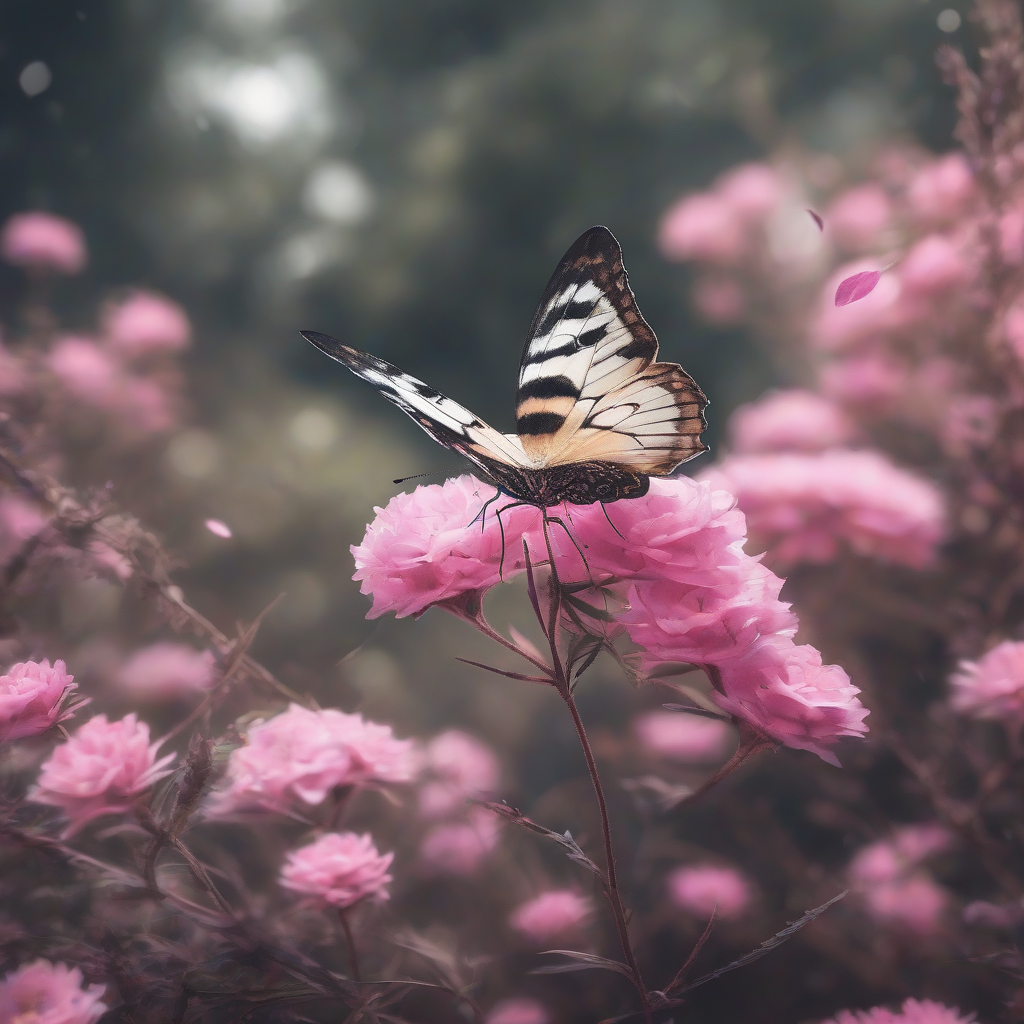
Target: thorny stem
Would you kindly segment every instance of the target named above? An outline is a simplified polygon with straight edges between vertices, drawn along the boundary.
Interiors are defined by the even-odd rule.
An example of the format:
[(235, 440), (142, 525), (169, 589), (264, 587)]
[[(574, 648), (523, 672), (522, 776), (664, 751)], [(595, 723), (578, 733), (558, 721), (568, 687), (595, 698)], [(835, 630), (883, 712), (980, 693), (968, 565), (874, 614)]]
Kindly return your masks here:
[(358, 983), (362, 983), (362, 978), (357, 949), (346, 910), (339, 907), (339, 919), (344, 936), (353, 979)]

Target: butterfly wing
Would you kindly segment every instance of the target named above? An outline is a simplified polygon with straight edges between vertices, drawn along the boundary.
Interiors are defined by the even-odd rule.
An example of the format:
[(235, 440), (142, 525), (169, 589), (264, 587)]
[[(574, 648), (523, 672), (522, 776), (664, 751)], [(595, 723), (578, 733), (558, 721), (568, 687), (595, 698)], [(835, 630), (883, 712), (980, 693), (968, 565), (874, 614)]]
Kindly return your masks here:
[(505, 468), (529, 465), (517, 437), (502, 434), (463, 407), (397, 367), (379, 358), (346, 345), (330, 336), (318, 332), (301, 331), (302, 336), (327, 355), (343, 364), (358, 376), (372, 384), (387, 399), (403, 410), (434, 440), (464, 456), (490, 476), (503, 479)]
[(606, 227), (594, 227), (585, 232), (568, 250), (546, 286), (531, 327), (521, 363), (516, 398), (517, 433), (524, 450), (535, 466), (546, 467), (590, 460), (611, 462), (639, 473), (665, 475), (681, 462), (705, 450), (699, 435), (707, 427), (702, 412), (708, 402), (700, 388), (677, 364), (657, 363), (658, 341), (639, 311), (624, 269), (620, 245)]

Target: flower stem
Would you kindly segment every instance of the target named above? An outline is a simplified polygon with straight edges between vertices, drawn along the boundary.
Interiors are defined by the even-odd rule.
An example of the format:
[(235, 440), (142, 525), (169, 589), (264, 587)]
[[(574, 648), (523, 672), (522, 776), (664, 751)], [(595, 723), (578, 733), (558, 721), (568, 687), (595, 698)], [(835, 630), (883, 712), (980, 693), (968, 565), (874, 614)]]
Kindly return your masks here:
[(339, 918), (344, 935), (353, 978), (358, 983), (362, 983), (362, 978), (357, 949), (356, 946), (348, 917), (345, 909), (339, 908)]

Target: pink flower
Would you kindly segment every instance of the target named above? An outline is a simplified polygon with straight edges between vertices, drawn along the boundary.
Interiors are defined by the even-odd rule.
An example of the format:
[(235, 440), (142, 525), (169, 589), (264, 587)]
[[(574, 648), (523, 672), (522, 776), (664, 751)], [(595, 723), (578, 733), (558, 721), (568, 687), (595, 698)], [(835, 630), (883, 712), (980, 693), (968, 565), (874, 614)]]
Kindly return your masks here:
[(7, 262), (17, 265), (72, 274), (82, 271), (87, 261), (87, 253), (81, 229), (69, 220), (43, 212), (28, 212), (14, 215), (8, 219), (0, 235), (0, 253)]
[(171, 393), (166, 383), (158, 379), (131, 374), (126, 374), (123, 379), (123, 385), (116, 404), (116, 410), (127, 424), (147, 434), (163, 433), (173, 428), (177, 419)]
[(188, 347), (191, 339), (191, 328), (187, 315), (180, 305), (158, 294), (141, 290), (133, 293), (124, 300), (107, 308), (103, 323), (104, 335), (113, 349), (127, 356), (135, 356), (158, 351), (179, 351)]
[(861, 893), (861, 898), (869, 915), (876, 921), (922, 937), (930, 936), (938, 932), (949, 903), (948, 894), (929, 877), (921, 873), (916, 873), (903, 878), (874, 886)]
[(963, 660), (951, 678), (952, 690), (951, 705), (959, 713), (978, 719), (1005, 720), (1017, 727), (1024, 721), (1024, 642), (1003, 641), (977, 661)]
[(497, 788), (499, 772), (498, 764), (490, 748), (466, 733), (456, 730), (449, 730), (435, 737), (427, 746), (424, 761), (424, 768), (431, 778), (420, 790), (420, 811), (427, 818), (445, 817), (464, 809), (467, 800), (491, 796)]
[(714, 192), (724, 200), (742, 222), (752, 225), (760, 224), (777, 207), (782, 197), (782, 184), (776, 171), (771, 166), (761, 163), (747, 163), (736, 167), (725, 173), (716, 180)]
[(818, 451), (843, 445), (855, 437), (855, 427), (843, 411), (826, 399), (812, 392), (795, 389), (771, 393), (756, 402), (739, 407), (730, 418), (729, 427), (732, 449), (736, 452), (767, 452), (787, 450)]
[(879, 245), (883, 233), (889, 226), (892, 215), (892, 205), (886, 190), (874, 183), (867, 183), (846, 191), (833, 202), (824, 218), (829, 232), (839, 245), (847, 250), (862, 251), (873, 249)]
[(903, 1003), (901, 1011), (893, 1011), (881, 1006), (866, 1010), (858, 1011), (844, 1010), (823, 1024), (971, 1024), (975, 1019), (974, 1014), (962, 1015), (958, 1010), (933, 1001), (909, 999)]
[(119, 684), (141, 696), (163, 698), (189, 694), (209, 689), (216, 680), (215, 655), (209, 651), (198, 651), (187, 644), (160, 642), (138, 651), (123, 664), (118, 675)]
[(905, 369), (884, 355), (868, 352), (826, 364), (820, 374), (822, 393), (833, 400), (857, 407), (886, 407), (906, 388), (907, 374)]
[(916, 868), (929, 856), (946, 850), (951, 842), (951, 836), (946, 829), (934, 822), (920, 825), (908, 825), (896, 830), (891, 838), (875, 842), (860, 850), (850, 863), (849, 870), (851, 881), (858, 886), (869, 886), (873, 884), (894, 881)]
[(60, 963), (55, 964), (43, 959), (38, 959), (6, 975), (0, 982), (0, 1020), (6, 1024), (93, 1024), (109, 1009), (102, 999), (105, 989), (104, 984), (85, 986), (82, 971)]
[(166, 766), (175, 758), (173, 753), (157, 759), (158, 743), (150, 744), (149, 726), (130, 714), (120, 721), (108, 722), (105, 715), (98, 715), (88, 721), (65, 743), (57, 747), (42, 767), (35, 787), (30, 791), (29, 798), (36, 802), (59, 807), (71, 821), (65, 835), (72, 835), (97, 816), (128, 812), (152, 785), (171, 771)]
[(996, 400), (988, 395), (959, 395), (950, 399), (944, 410), (945, 415), (942, 426), (942, 438), (946, 451), (956, 457), (965, 457), (974, 449), (986, 449), (996, 436), (1000, 411)]
[(950, 290), (964, 286), (970, 279), (972, 273), (955, 243), (944, 235), (932, 234), (918, 241), (909, 252), (899, 268), (899, 274), (905, 293), (910, 296), (928, 298), (946, 293)]
[(359, 714), (349, 714), (333, 709), (314, 711), (292, 703), (288, 710), (265, 721), (258, 721), (248, 729), (247, 743), (230, 754), (225, 778), (208, 802), (208, 815), (223, 816), (246, 810), (287, 811), (296, 800), (312, 806), (320, 803), (334, 787), (378, 782), (389, 783), (410, 781), (414, 773), (413, 743), (395, 738), (390, 727), (366, 721)]
[(951, 153), (932, 162), (918, 171), (907, 192), (907, 199), (914, 214), (922, 221), (929, 223), (941, 223), (953, 221), (967, 210), (975, 195), (975, 187), (973, 175), (965, 157), (962, 153)]
[(75, 397), (98, 407), (111, 408), (116, 402), (122, 386), (121, 370), (114, 357), (88, 338), (73, 336), (68, 336), (56, 340), (47, 357), (47, 364), (67, 391)]
[(389, 900), (388, 884), (393, 880), (388, 871), (394, 857), (393, 853), (379, 854), (370, 834), (326, 833), (310, 844), (289, 854), (280, 874), (280, 885), (326, 904), (343, 909), (369, 898), (379, 902)]
[(39, 534), (46, 526), (48, 521), (33, 503), (17, 494), (9, 493), (0, 498), (0, 560), (6, 562), (19, 553), (27, 541)]
[(38, 662), (26, 662), (15, 664), (0, 677), (0, 741), (4, 741), (39, 735), (72, 715), (74, 711), (65, 709), (67, 699), (77, 687), (71, 675), (66, 673), (64, 661), (56, 660), (51, 669), (49, 659)]
[(745, 311), (746, 301), (743, 289), (733, 278), (703, 275), (693, 283), (692, 298), (695, 307), (702, 317), (710, 323), (721, 326), (737, 323)]
[(545, 892), (517, 908), (510, 918), (510, 926), (528, 938), (543, 943), (570, 932), (576, 932), (593, 912), (592, 902), (572, 889)]
[(468, 813), (467, 822), (439, 825), (427, 832), (420, 846), (420, 861), (426, 869), (434, 874), (468, 875), (476, 872), (486, 857), (496, 847), (500, 832), (500, 821), (494, 813), (483, 808), (474, 808)]
[(715, 487), (733, 492), (758, 544), (768, 547), (771, 560), (776, 565), (831, 561), (845, 545), (857, 553), (919, 568), (929, 565), (944, 534), (944, 501), (933, 484), (894, 465), (879, 452), (834, 450), (814, 455), (783, 454), (728, 457), (703, 475)]
[(676, 906), (698, 917), (707, 918), (714, 912), (717, 919), (728, 920), (739, 919), (750, 905), (753, 895), (751, 886), (747, 879), (736, 869), (708, 864), (679, 867), (668, 875), (669, 897)]
[(726, 753), (733, 740), (733, 732), (726, 722), (679, 712), (657, 710), (638, 715), (633, 722), (633, 732), (647, 752), (685, 762), (719, 761)]
[(748, 252), (748, 241), (742, 218), (736, 208), (725, 198), (711, 193), (699, 193), (685, 197), (667, 211), (660, 225), (658, 243), (663, 255), (672, 260), (700, 260), (723, 266), (734, 266), (741, 262)]
[(523, 998), (514, 998), (501, 1001), (492, 1008), (485, 1018), (485, 1024), (550, 1024), (551, 1018), (544, 1006), (535, 1000)]
[[(373, 595), (373, 606), (368, 616), (373, 619), (393, 610), (398, 617), (420, 614), (432, 605), (482, 593), (499, 582), (503, 540), (495, 512), (510, 501), (503, 499), (489, 507), (482, 529), (479, 514), (485, 502), (495, 494), (493, 488), (467, 475), (446, 481), (444, 485), (419, 486), (412, 494), (399, 494), (377, 513), (361, 544), (352, 548), (362, 593)], [(524, 535), (539, 524), (540, 514), (535, 508), (521, 507), (502, 513), (504, 532), (504, 579), (508, 579), (525, 569), (522, 541)], [(531, 550), (539, 553), (541, 545), (533, 542)]]

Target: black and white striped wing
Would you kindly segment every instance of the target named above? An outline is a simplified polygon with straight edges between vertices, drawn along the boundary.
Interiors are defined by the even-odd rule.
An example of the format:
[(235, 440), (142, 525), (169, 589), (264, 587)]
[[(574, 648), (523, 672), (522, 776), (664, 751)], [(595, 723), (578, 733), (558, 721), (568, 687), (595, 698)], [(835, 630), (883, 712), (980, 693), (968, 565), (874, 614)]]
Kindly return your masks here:
[(465, 408), (399, 368), (379, 358), (346, 345), (327, 335), (318, 332), (301, 331), (302, 336), (316, 347), (374, 386), (387, 399), (403, 410), (429, 435), (440, 444), (463, 455), (490, 476), (508, 466), (522, 467), (530, 465), (517, 437), (500, 433)]
[(607, 228), (594, 226), (582, 235), (567, 252), (548, 283), (531, 326), (520, 368), (516, 400), (517, 435), (534, 466), (543, 467), (593, 460), (608, 462), (642, 474), (665, 475), (681, 462), (707, 449), (699, 438), (706, 425), (702, 412), (707, 403), (700, 388), (677, 364), (657, 363), (658, 340), (640, 313), (628, 283), (619, 244)]

